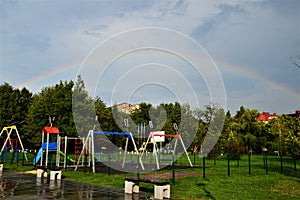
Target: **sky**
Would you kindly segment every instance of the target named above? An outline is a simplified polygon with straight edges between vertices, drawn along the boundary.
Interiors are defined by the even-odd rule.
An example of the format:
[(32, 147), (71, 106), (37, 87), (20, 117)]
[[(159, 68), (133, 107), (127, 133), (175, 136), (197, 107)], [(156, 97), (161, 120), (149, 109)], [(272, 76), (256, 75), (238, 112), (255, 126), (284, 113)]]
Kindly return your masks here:
[(293, 113), (300, 108), (300, 68), (293, 63), (300, 63), (300, 1), (296, 0), (277, 1), (253, 0), (236, 1), (192, 0), (153, 0), (147, 1), (133, 0), (111, 1), (107, 0), (89, 1), (68, 0), (64, 1), (52, 0), (0, 0), (0, 84), (6, 82), (17, 88), (25, 87), (34, 93), (40, 92), (42, 88), (52, 86), (62, 81), (76, 80), (77, 75), (81, 74), (91, 96), (99, 96), (108, 105), (125, 102), (133, 103), (146, 102), (154, 104), (173, 102), (177, 101), (201, 108), (211, 102), (219, 104), (233, 114), (242, 106), (252, 109), (274, 113)]

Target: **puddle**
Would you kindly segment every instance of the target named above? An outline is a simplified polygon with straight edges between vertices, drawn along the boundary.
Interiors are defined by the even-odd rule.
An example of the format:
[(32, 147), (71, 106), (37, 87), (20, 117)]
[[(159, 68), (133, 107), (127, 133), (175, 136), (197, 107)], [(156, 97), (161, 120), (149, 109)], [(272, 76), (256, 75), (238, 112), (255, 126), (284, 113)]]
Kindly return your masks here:
[(59, 180), (51, 181), (48, 179), (37, 179), (36, 175), (30, 174), (8, 173), (3, 172), (2, 177), (0, 177), (1, 182), (0, 189), (0, 198), (9, 199), (20, 199), (24, 200), (39, 199), (59, 199), (78, 200), (76, 199), (89, 200), (96, 199), (117, 200), (126, 199), (124, 200), (141, 199), (150, 199), (152, 195), (143, 194), (143, 193), (132, 195), (126, 195), (123, 190), (91, 185), (65, 180)]

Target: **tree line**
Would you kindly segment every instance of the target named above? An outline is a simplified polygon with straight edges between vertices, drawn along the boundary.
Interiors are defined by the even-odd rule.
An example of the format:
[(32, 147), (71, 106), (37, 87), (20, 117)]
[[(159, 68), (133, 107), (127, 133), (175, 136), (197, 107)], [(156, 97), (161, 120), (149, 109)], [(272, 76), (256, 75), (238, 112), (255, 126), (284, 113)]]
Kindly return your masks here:
[[(274, 118), (267, 123), (265, 123), (256, 119), (260, 114), (258, 110), (241, 107), (234, 115), (215, 104), (206, 105), (203, 109), (195, 108), (191, 108), (189, 104), (171, 103), (162, 103), (156, 106), (144, 102), (139, 104), (139, 108), (130, 114), (122, 113), (117, 110), (116, 105), (112, 106), (108, 106), (98, 97), (93, 98), (89, 96), (83, 80), (78, 76), (76, 82), (70, 81), (61, 81), (57, 84), (53, 86), (43, 88), (39, 93), (34, 94), (25, 88), (19, 89), (14, 87), (7, 83), (0, 84), (0, 128), (12, 125), (16, 125), (19, 131), (24, 146), (28, 149), (39, 148), (41, 144), (41, 131), (44, 126), (49, 125), (48, 117), (55, 118), (54, 123), (61, 131), (61, 136), (66, 136), (77, 137), (80, 133), (85, 133), (96, 124), (98, 129), (105, 131), (122, 131), (124, 127), (123, 120), (126, 118), (131, 118), (129, 131), (137, 133), (137, 124), (144, 124), (148, 125), (150, 120), (152, 120), (156, 130), (163, 130), (167, 133), (171, 134), (175, 134), (173, 124), (195, 128), (196, 133), (192, 139), (192, 141), (188, 141), (190, 151), (199, 152), (204, 139), (207, 135), (210, 129), (215, 129), (211, 126), (214, 119), (219, 117), (223, 119), (224, 123), (223, 128), (214, 134), (219, 137), (217, 143), (208, 156), (214, 155), (219, 155), (223, 153), (230, 153), (232, 154), (253, 152), (260, 153), (263, 151), (276, 152), (283, 155), (290, 155), (300, 160), (300, 119), (285, 115)], [(85, 116), (81, 113), (77, 114), (73, 112), (73, 108), (81, 108), (91, 104), (99, 123), (95, 123), (93, 118)], [(119, 146), (124, 146), (124, 140), (113, 135), (108, 137), (112, 142)], [(74, 121), (81, 121), (84, 125), (81, 130), (76, 126)], [(76, 94), (77, 101), (74, 103), (74, 94)]]

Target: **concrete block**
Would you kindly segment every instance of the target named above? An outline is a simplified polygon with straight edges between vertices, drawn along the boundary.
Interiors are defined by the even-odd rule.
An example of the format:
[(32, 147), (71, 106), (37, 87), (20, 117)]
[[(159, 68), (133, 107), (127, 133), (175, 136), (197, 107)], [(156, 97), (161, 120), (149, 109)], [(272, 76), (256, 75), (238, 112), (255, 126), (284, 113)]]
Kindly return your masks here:
[(125, 192), (126, 194), (139, 193), (139, 185), (133, 182), (129, 181), (125, 181)]
[(154, 188), (154, 197), (155, 199), (159, 199), (170, 198), (170, 185), (159, 186), (155, 185)]
[(139, 193), (139, 185), (138, 184), (134, 184), (133, 187), (133, 193)]
[(50, 180), (61, 180), (61, 171), (50, 171)]
[(46, 171), (42, 169), (37, 169), (37, 176), (38, 178), (47, 177), (47, 171)]
[(3, 164), (0, 164), (0, 172), (4, 171), (3, 170)]

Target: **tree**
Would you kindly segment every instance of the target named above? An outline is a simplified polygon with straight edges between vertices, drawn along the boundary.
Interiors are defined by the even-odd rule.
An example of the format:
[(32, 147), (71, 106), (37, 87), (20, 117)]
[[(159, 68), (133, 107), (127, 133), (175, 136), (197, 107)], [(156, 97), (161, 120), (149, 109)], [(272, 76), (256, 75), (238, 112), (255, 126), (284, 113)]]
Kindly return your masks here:
[[(194, 137), (193, 143), (194, 152), (197, 152), (200, 148), (202, 153), (211, 157), (220, 154), (222, 145), (224, 146), (226, 142), (221, 143), (220, 136), (221, 138), (224, 125), (225, 115), (224, 109), (217, 104), (211, 102), (211, 104), (204, 106), (205, 110), (201, 110), (197, 108), (193, 110), (193, 117), (197, 120), (198, 124), (197, 133)], [(231, 118), (230, 113), (229, 114), (229, 118)]]
[(98, 120), (100, 130), (105, 131), (116, 131), (120, 129), (118, 129), (116, 130), (116, 125), (113, 118), (112, 112), (110, 108), (107, 108), (106, 104), (102, 101), (100, 97), (96, 97), (95, 101), (95, 107), (96, 113)]
[(95, 103), (93, 99), (89, 96), (88, 92), (85, 87), (85, 84), (83, 80), (79, 74), (78, 76), (74, 86), (72, 100), (72, 110), (74, 122), (76, 126), (77, 132), (80, 136), (86, 137), (87, 134), (89, 130), (93, 129), (96, 124), (96, 118)]
[(270, 130), (273, 137), (273, 139), (270, 147), (271, 151), (278, 150), (279, 154), (282, 155), (286, 155), (290, 154), (294, 157), (298, 159), (300, 158), (300, 124), (299, 119), (284, 115), (278, 117), (271, 120), (269, 124), (271, 126)]
[(74, 124), (72, 114), (72, 89), (74, 85), (72, 81), (63, 83), (62, 80), (60, 83), (55, 85), (55, 86), (43, 88), (41, 92), (33, 96), (32, 104), (30, 105), (26, 119), (26, 124), (24, 127), (27, 131), (23, 136), (27, 139), (26, 144), (29, 146), (36, 148), (40, 146), (41, 138), (41, 131), (44, 126), (50, 126), (49, 117), (53, 119), (55, 118), (53, 125), (57, 126), (61, 132), (60, 136), (78, 136)]
[(151, 119), (149, 113), (152, 106), (151, 104), (148, 104), (144, 102), (143, 102), (139, 104), (139, 109), (134, 111), (130, 116), (136, 125), (137, 124), (144, 123), (144, 124), (148, 124), (148, 123)]
[(298, 159), (300, 159), (300, 121), (299, 119), (288, 116), (283, 116), (286, 122), (285, 125), (287, 129), (287, 135), (285, 141), (288, 152), (295, 158)]
[(1, 93), (0, 100), (0, 114), (1, 112), (0, 119), (0, 123), (1, 127), (11, 125), (12, 121), (12, 116), (14, 112), (14, 106), (15, 102), (13, 93), (14, 91), (13, 87), (7, 83), (4, 83), (4, 84), (0, 86), (0, 95)]
[(22, 88), (22, 90), (16, 89), (7, 83), (4, 83), (4, 84), (0, 86), (0, 114), (1, 112), (0, 119), (0, 127), (8, 126), (13, 125), (18, 125), (18, 126), (23, 123), (24, 123), (25, 117), (32, 100), (32, 93), (29, 92), (26, 88)]
[(169, 129), (170, 125), (172, 128), (173, 126), (171, 121), (167, 119), (167, 113), (164, 108), (164, 107), (160, 105), (156, 107), (154, 107), (152, 106), (149, 111), (149, 113), (151, 120), (153, 124), (153, 130), (157, 131), (164, 130), (168, 130), (169, 134), (170, 133)]
[(209, 124), (205, 139), (204, 139), (203, 143), (204, 149), (211, 150), (208, 155), (210, 157), (221, 154), (221, 140), (219, 139), (221, 135), (222, 131), (224, 127), (225, 113), (223, 108), (222, 108), (217, 104), (211, 104), (206, 106), (205, 115), (207, 117), (205, 117)]
[(239, 160), (240, 158), (240, 153), (242, 152), (242, 148), (238, 139), (235, 135), (233, 131), (230, 131), (229, 134), (229, 136), (227, 140), (226, 151), (228, 154), (229, 152), (230, 159), (235, 160)]
[(14, 88), (10, 85), (8, 83), (4, 83), (4, 84), (0, 86), (0, 126), (1, 128), (12, 125), (16, 125), (18, 129), (21, 139), (25, 146), (26, 142), (26, 134), (27, 130), (23, 128), (26, 123), (27, 123), (25, 119), (29, 108), (32, 102), (32, 93), (30, 93), (26, 88), (22, 88), (20, 91), (18, 88)]
[(160, 106), (162, 106), (165, 110), (167, 114), (167, 116), (173, 123), (180, 124), (181, 116), (182, 112), (181, 105), (177, 102), (174, 103), (176, 104), (169, 103), (171, 104), (160, 104)]
[[(195, 118), (194, 114), (189, 104), (184, 104), (181, 106), (181, 112), (180, 117), (181, 115), (180, 124), (178, 124), (179, 131), (178, 129), (178, 131), (181, 136), (186, 148), (189, 149), (190, 145), (193, 148), (192, 144), (194, 143), (194, 140), (197, 134), (198, 126), (199, 122), (197, 118)], [(183, 152), (183, 148), (182, 151), (180, 152)]]
[[(118, 123), (122, 124), (124, 130), (125, 130), (124, 123), (124, 119), (127, 117), (124, 117), (125, 113), (119, 113), (116, 106), (110, 107), (111, 108), (106, 107), (105, 103), (98, 97), (95, 100), (95, 107), (98, 120), (100, 126), (96, 126), (96, 129), (101, 131), (116, 132), (122, 132), (122, 130), (118, 125)], [(126, 139), (117, 135), (102, 135), (104, 136), (98, 138), (98, 142), (101, 142), (101, 144), (111, 145), (111, 143), (119, 147), (125, 147), (124, 143)], [(114, 114), (112, 113), (115, 112)]]
[(257, 141), (257, 136), (261, 136), (261, 127), (259, 123), (256, 119), (259, 115), (258, 111), (254, 109), (252, 110), (241, 106), (239, 112), (238, 110), (234, 119), (234, 122), (232, 126), (232, 130), (236, 133), (237, 133), (237, 137), (241, 144), (244, 148), (244, 152), (248, 152), (250, 149), (254, 149), (254, 151), (256, 151), (261, 152), (263, 144), (258, 144)]

